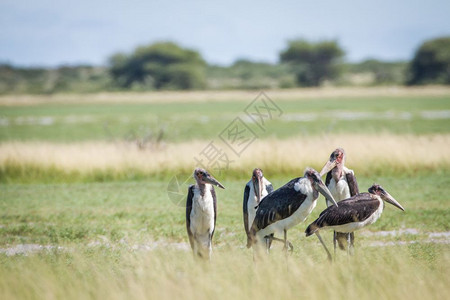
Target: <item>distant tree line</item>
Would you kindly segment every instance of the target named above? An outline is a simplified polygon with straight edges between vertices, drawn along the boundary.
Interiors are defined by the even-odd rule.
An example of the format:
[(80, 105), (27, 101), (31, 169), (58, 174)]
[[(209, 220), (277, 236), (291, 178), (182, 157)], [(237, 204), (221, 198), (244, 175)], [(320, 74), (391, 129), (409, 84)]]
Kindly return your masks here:
[(25, 68), (15, 67), (8, 64), (0, 65), (0, 94), (13, 93), (45, 94), (69, 92), (79, 92), (92, 93), (108, 90), (114, 85), (105, 67), (79, 66), (63, 66), (56, 68)]
[(140, 91), (164, 90), (235, 89), (285, 88), (330, 85), (340, 86), (363, 85), (393, 85), (450, 84), (450, 37), (443, 37), (426, 41), (419, 47), (411, 61), (384, 62), (372, 59), (357, 63), (348, 63), (344, 62), (345, 52), (335, 40), (328, 40), (313, 42), (301, 39), (289, 41), (286, 48), (279, 53), (279, 63), (273, 64), (240, 59), (230, 66), (208, 65), (198, 51), (184, 48), (172, 42), (160, 42), (136, 48), (131, 54), (119, 53), (111, 56), (107, 66), (96, 67), (90, 66), (63, 66), (56, 68), (21, 68), (6, 64), (0, 64), (0, 94), (11, 93), (41, 93), (119, 91), (127, 90)]

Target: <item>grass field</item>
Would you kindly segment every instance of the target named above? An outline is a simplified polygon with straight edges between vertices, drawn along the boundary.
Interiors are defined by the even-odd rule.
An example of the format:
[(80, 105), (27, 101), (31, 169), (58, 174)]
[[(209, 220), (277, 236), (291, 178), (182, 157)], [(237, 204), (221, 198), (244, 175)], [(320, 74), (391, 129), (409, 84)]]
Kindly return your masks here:
[[(282, 115), (267, 121), (263, 131), (247, 118), (243, 110), (259, 94), (255, 92), (212, 92), (178, 93), (0, 97), (0, 299), (78, 299), (82, 298), (131, 299), (165, 298), (206, 299), (243, 298), (372, 299), (376, 298), (443, 299), (449, 294), (450, 256), (450, 203), (450, 91), (437, 87), (422, 89), (306, 90), (266, 92), (282, 111)], [(336, 146), (344, 146), (348, 155), (347, 165), (355, 170), (361, 191), (378, 182), (406, 208), (404, 213), (388, 204), (378, 223), (356, 233), (356, 256), (349, 258), (341, 251), (332, 265), (327, 262), (326, 255), (317, 239), (304, 236), (305, 227), (326, 207), (322, 196), (308, 220), (289, 231), (288, 236), (296, 249), (286, 260), (279, 244), (275, 245), (270, 257), (254, 265), (251, 250), (246, 249), (241, 210), (243, 189), (254, 166), (261, 166), (276, 188), (293, 178), (301, 175), (307, 165), (320, 169)], [(227, 188), (217, 192), (219, 213), (214, 241), (215, 251), (211, 264), (194, 261), (187, 242), (183, 207), (168, 197), (167, 188), (173, 175), (189, 178), (195, 163), (194, 159), (210, 141), (227, 150), (218, 136), (236, 117), (240, 117), (259, 136), (238, 156), (226, 150), (233, 160), (228, 169), (213, 173)], [(325, 242), (331, 247), (331, 233), (324, 233)]]
[(57, 142), (134, 140), (147, 137), (154, 140), (162, 133), (161, 142), (174, 142), (215, 139), (236, 117), (242, 117), (260, 138), (284, 138), (315, 135), (327, 133), (376, 134), (383, 132), (399, 134), (424, 134), (447, 133), (450, 115), (450, 91), (434, 96), (431, 89), (429, 96), (422, 91), (416, 95), (400, 93), (397, 97), (394, 93), (379, 97), (369, 96), (364, 97), (363, 93), (335, 96), (326, 95), (322, 97), (303, 98), (301, 90), (297, 93), (298, 99), (282, 94), (279, 99), (276, 92), (269, 92), (265, 94), (278, 105), (283, 114), (266, 121), (265, 132), (253, 126), (244, 113), (244, 109), (258, 96), (258, 92), (241, 95), (231, 101), (222, 100), (211, 101), (195, 95), (184, 100), (160, 102), (162, 101), (135, 102), (127, 98), (117, 101), (89, 102), (82, 97), (80, 101), (71, 100), (66, 103), (54, 103), (50, 97), (47, 103), (36, 97), (30, 97), (36, 104), (22, 105), (11, 105), (8, 97), (0, 98), (0, 104), (6, 102), (1, 108), (0, 123), (0, 141), (13, 140), (44, 140)]

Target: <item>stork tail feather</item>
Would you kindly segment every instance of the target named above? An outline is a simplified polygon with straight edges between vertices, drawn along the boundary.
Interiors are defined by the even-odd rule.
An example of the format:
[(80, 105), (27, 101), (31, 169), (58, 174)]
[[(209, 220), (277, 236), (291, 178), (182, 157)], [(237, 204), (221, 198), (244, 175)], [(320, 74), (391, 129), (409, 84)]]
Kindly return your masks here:
[(319, 228), (319, 226), (318, 226), (314, 223), (313, 223), (309, 225), (305, 231), (307, 237), (308, 236), (309, 236), (315, 233)]

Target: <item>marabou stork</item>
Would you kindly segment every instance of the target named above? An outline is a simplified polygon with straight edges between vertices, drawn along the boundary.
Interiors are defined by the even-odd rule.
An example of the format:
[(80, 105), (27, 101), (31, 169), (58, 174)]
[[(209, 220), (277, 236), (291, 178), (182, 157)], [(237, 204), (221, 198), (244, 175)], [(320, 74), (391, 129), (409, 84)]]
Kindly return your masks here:
[[(354, 171), (345, 167), (346, 154), (343, 148), (338, 148), (332, 152), (329, 159), (322, 169), (319, 175), (323, 176), (326, 172), (325, 184), (337, 202), (349, 198), (358, 194), (359, 190), (356, 178), (354, 174)], [(345, 243), (347, 243), (347, 252), (352, 255), (354, 242), (354, 233), (344, 233), (333, 231), (333, 239), (334, 251), (336, 254), (336, 241), (338, 244), (340, 249), (345, 250)], [(333, 204), (327, 201), (327, 206), (331, 206)]]
[(247, 235), (247, 248), (251, 247), (250, 227), (252, 224), (256, 214), (257, 207), (262, 199), (268, 194), (273, 191), (273, 187), (271, 183), (265, 178), (261, 169), (255, 168), (253, 171), (251, 180), (247, 183), (244, 190), (243, 203), (243, 218), (245, 231)]
[(352, 233), (357, 230), (374, 223), (380, 218), (384, 208), (384, 204), (383, 200), (391, 204), (404, 211), (404, 209), (392, 196), (379, 185), (375, 184), (368, 189), (368, 193), (362, 193), (339, 202), (339, 206), (331, 206), (325, 209), (316, 220), (309, 225), (305, 232), (307, 237), (315, 233), (319, 239), (326, 251), (330, 262), (332, 259), (331, 255), (326, 246), (323, 242), (319, 234), (319, 230), (324, 229), (331, 229), (337, 232)]
[(212, 239), (215, 229), (217, 214), (217, 200), (213, 184), (225, 190), (225, 187), (204, 169), (200, 168), (196, 168), (194, 171), (193, 176), (196, 181), (196, 184), (189, 187), (186, 206), (186, 223), (187, 231), (191, 247), (193, 251), (194, 255), (201, 257), (210, 259), (212, 252)]
[(287, 250), (289, 246), (287, 239), (287, 230), (305, 220), (316, 206), (319, 192), (328, 200), (337, 205), (331, 194), (321, 179), (319, 173), (315, 170), (311, 168), (307, 168), (304, 173), (304, 177), (301, 177), (293, 179), (280, 188), (269, 194), (260, 202), (250, 231), (250, 235), (253, 245), (260, 243), (265, 239), (267, 252), (270, 244), (270, 235), (276, 233), (284, 232), (284, 249)]

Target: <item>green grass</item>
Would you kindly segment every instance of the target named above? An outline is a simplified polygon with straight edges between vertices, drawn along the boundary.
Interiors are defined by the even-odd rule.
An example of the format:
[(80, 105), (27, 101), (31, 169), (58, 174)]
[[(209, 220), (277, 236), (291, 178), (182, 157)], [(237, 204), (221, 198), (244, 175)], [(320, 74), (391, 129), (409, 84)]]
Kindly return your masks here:
[[(354, 299), (393, 298), (421, 299), (425, 297), (442, 298), (449, 292), (447, 281), (450, 269), (449, 244), (429, 243), (429, 232), (444, 232), (450, 229), (448, 218), (450, 207), (445, 197), (448, 193), (448, 172), (443, 174), (410, 177), (393, 177), (359, 178), (361, 190), (365, 190), (375, 180), (386, 188), (407, 210), (403, 212), (388, 204), (381, 218), (368, 228), (356, 233), (356, 256), (347, 261), (345, 253), (339, 252), (335, 263), (331, 265), (327, 262), (325, 253), (314, 236), (306, 238), (303, 232), (306, 227), (326, 206), (321, 196), (318, 205), (306, 222), (295, 227), (288, 232), (288, 237), (296, 249), (286, 262), (279, 245), (275, 245), (270, 257), (254, 265), (251, 250), (246, 250), (241, 211), (244, 180), (223, 180), (227, 190), (217, 190), (219, 212), (214, 240), (215, 250), (211, 265), (193, 261), (190, 251), (176, 249), (175, 245), (188, 246), (183, 207), (177, 206), (167, 198), (165, 179), (135, 182), (80, 183), (76, 184), (9, 184), (1, 186), (0, 217), (0, 249), (12, 249), (22, 244), (29, 245), (37, 244), (52, 247), (33, 254), (8, 256), (0, 253), (0, 297), (7, 299), (63, 298), (68, 299), (91, 298), (133, 299), (164, 298), (210, 299), (215, 298), (272, 298), (295, 299), (304, 297), (309, 299), (338, 298)], [(394, 236), (372, 236), (363, 233), (396, 230), (415, 227), (419, 233)], [(373, 242), (409, 243), (383, 247), (372, 247)], [(290, 178), (278, 177), (272, 179), (276, 188)], [(331, 248), (331, 233), (326, 232), (321, 234)]]
[[(157, 135), (160, 130), (164, 130), (164, 140), (172, 142), (187, 141), (193, 139), (214, 139), (234, 118), (244, 116), (243, 110), (253, 99), (247, 101), (189, 103), (154, 103), (146, 104), (130, 103), (88, 104), (84, 103), (74, 104), (47, 104), (24, 106), (1, 107), (0, 117), (10, 125), (0, 127), (0, 141), (15, 140), (44, 140), (62, 142), (68, 142), (90, 140), (114, 140), (145, 136), (149, 134)], [(320, 134), (324, 132), (347, 133), (369, 133), (390, 132), (398, 134), (414, 134), (449, 133), (450, 123), (448, 118), (427, 119), (420, 116), (423, 111), (450, 111), (450, 96), (410, 97), (374, 97), (322, 99), (301, 99), (296, 101), (273, 99), (284, 113), (284, 117), (268, 122), (264, 132), (249, 123), (260, 138), (274, 137), (285, 138), (295, 136)], [(371, 116), (358, 119), (346, 120), (341, 113), (369, 113)], [(312, 121), (298, 121), (298, 117), (302, 118), (306, 116), (315, 116)], [(46, 125), (39, 123), (47, 121), (51, 122)]]
[[(55, 244), (76, 243), (86, 244), (102, 236), (113, 243), (117, 243), (125, 237), (132, 243), (138, 243), (144, 240), (157, 240), (186, 241), (184, 208), (176, 205), (169, 199), (166, 192), (168, 180), (158, 180), (134, 182), (83, 183), (75, 184), (8, 184), (1, 187), (2, 193), (0, 205), (1, 214), (0, 245), (23, 243)], [(383, 216), (370, 230), (392, 230), (400, 228), (416, 228), (421, 231), (449, 231), (450, 227), (447, 216), (450, 212), (450, 207), (445, 198), (449, 191), (448, 180), (450, 173), (446, 172), (437, 175), (431, 174), (413, 177), (389, 177), (377, 176), (373, 178), (359, 177), (361, 191), (365, 191), (375, 181), (386, 188), (406, 209), (404, 213), (388, 205)], [(227, 190), (218, 190), (219, 204), (218, 230), (214, 241), (219, 245), (233, 245), (237, 247), (243, 244), (244, 239), (241, 210), (243, 188), (247, 180), (222, 180)], [(321, 197), (317, 207), (310, 217), (310, 222), (326, 207)], [(302, 224), (291, 232), (296, 241), (301, 235), (307, 224)], [(284, 176), (272, 180), (275, 187), (279, 187), (291, 178)]]
[[(270, 257), (253, 264), (252, 251), (246, 248), (242, 217), (242, 193), (249, 176), (239, 169), (231, 169), (218, 178), (227, 189), (218, 191), (218, 216), (214, 242), (214, 255), (211, 263), (202, 263), (193, 259), (188, 245), (185, 223), (185, 209), (168, 198), (166, 189), (172, 174), (168, 172), (143, 169), (126, 167), (107, 169), (84, 168), (67, 170), (59, 165), (39, 165), (40, 156), (30, 163), (5, 160), (0, 167), (0, 299), (246, 299), (250, 298), (311, 299), (444, 299), (450, 292), (448, 281), (450, 275), (449, 214), (450, 172), (446, 156), (423, 145), (421, 155), (439, 155), (444, 164), (420, 164), (420, 156), (415, 163), (397, 166), (389, 157), (395, 152), (411, 156), (414, 139), (409, 139), (397, 149), (386, 149), (379, 162), (372, 158), (370, 167), (362, 163), (355, 167), (361, 192), (375, 182), (379, 183), (405, 207), (405, 213), (387, 204), (382, 217), (373, 225), (356, 233), (356, 256), (349, 259), (340, 251), (336, 261), (330, 265), (320, 244), (314, 236), (306, 238), (303, 231), (326, 206), (322, 197), (307, 221), (291, 229), (287, 236), (296, 249), (286, 260), (279, 244), (275, 245)], [(247, 101), (166, 103), (79, 103), (0, 106), (0, 142), (23, 140), (28, 141), (74, 142), (90, 140), (120, 140), (143, 137), (151, 132), (156, 135), (162, 127), (165, 131), (163, 141), (176, 143), (196, 139), (203, 141), (216, 140), (219, 133), (235, 118), (244, 116), (243, 110), (253, 99)], [(357, 139), (353, 134), (364, 133), (377, 140), (381, 133), (420, 136), (423, 144), (428, 134), (450, 133), (450, 122), (446, 115), (450, 108), (450, 96), (405, 96), (391, 97), (364, 96), (358, 97), (315, 98), (294, 100), (273, 99), (284, 112), (283, 119), (276, 119), (268, 123), (264, 132), (248, 122), (261, 138), (324, 137), (328, 134), (344, 133), (347, 139)], [(276, 188), (302, 173), (305, 166), (294, 166), (280, 171), (276, 163), (265, 172)], [(425, 119), (422, 114), (427, 111), (444, 112), (443, 118)], [(321, 235), (331, 248), (331, 233), (325, 232)], [(29, 246), (37, 251), (9, 255)], [(307, 116), (314, 116), (312, 121), (300, 121)], [(359, 112), (370, 116), (358, 119)], [(346, 121), (343, 113), (354, 117)], [(22, 147), (33, 147), (32, 143), (26, 144)]]
[[(148, 180), (152, 174), (132, 168), (121, 170), (108, 169), (104, 170), (92, 170), (88, 172), (70, 171), (64, 170), (55, 166), (47, 168), (32, 164), (20, 165), (13, 163), (6, 163), (0, 166), (0, 182), (5, 183), (22, 183), (26, 184), (33, 183), (46, 183), (50, 184), (57, 183), (78, 183), (121, 181), (128, 181), (132, 180), (139, 181)], [(167, 174), (167, 172), (163, 172), (162, 174)]]

